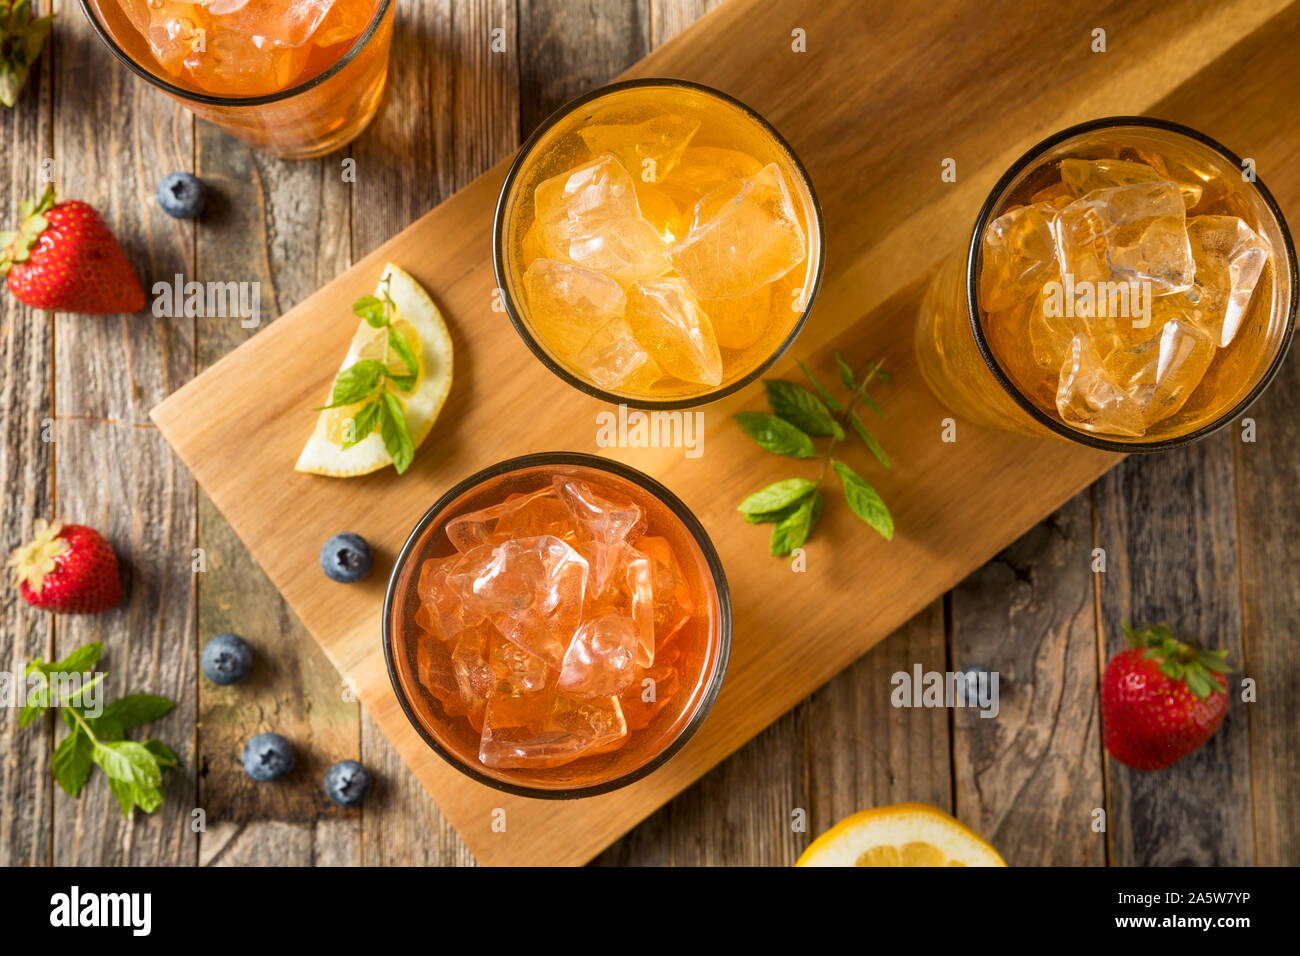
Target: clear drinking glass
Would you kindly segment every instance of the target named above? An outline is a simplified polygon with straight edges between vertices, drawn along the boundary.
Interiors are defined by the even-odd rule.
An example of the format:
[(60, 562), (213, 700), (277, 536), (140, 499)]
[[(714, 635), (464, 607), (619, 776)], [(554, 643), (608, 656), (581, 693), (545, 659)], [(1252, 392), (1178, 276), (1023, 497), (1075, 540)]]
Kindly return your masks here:
[[(497, 789), (532, 797), (571, 798), (607, 792), (643, 777), (675, 755), (705, 719), (721, 687), (730, 651), (732, 605), (719, 558), (701, 524), (669, 489), (632, 468), (591, 455), (548, 453), (509, 459), (469, 477), (444, 494), (418, 522), (397, 558), (384, 603), (383, 644), (393, 689), (417, 732), (438, 754), (467, 775)], [(542, 573), (536, 554), (551, 562), (545, 599), (530, 596)], [(628, 634), (623, 654), (609, 652), (619, 632)], [(573, 507), (591, 520), (575, 525)], [(583, 510), (594, 501), (608, 510)]]
[(930, 389), (956, 414), (978, 424), (1075, 441), (1120, 452), (1156, 451), (1197, 440), (1240, 416), (1262, 392), (1280, 367), (1295, 330), (1297, 269), (1294, 243), (1278, 205), (1248, 164), (1206, 135), (1174, 123), (1142, 117), (1115, 117), (1088, 122), (1059, 132), (1030, 149), (997, 182), (978, 215), (967, 253), (943, 263), (927, 289), (914, 334), (917, 360)]
[[(393, 0), (336, 0), (322, 21), (313, 16), (295, 16), (278, 0), (251, 0), (239, 10), (217, 18), (209, 7), (169, 0), (79, 0), (95, 32), (132, 71), (198, 115), (258, 149), (287, 158), (310, 158), (336, 151), (361, 133), (379, 108), (386, 81), (393, 26)], [(284, 42), (250, 34), (255, 28), (281, 38)]]
[(821, 213), (811, 181), (789, 145), (771, 125), (744, 104), (711, 88), (674, 79), (642, 79), (611, 84), (572, 101), (543, 122), (519, 151), (502, 187), (495, 219), (494, 266), (505, 309), (525, 343), (544, 364), (571, 385), (607, 401), (651, 408), (680, 408), (715, 400), (752, 382), (792, 344), (812, 307), (822, 270), (824, 237)]

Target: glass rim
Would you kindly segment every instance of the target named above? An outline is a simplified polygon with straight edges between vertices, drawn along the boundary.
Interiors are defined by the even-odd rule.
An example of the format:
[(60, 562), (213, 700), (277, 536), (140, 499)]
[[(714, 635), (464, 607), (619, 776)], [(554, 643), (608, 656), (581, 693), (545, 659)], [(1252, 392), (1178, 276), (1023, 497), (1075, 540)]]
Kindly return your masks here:
[(93, 30), (115, 56), (133, 72), (153, 86), (181, 101), (209, 106), (227, 107), (257, 107), (284, 101), (301, 94), (325, 82), (350, 64), (373, 37), (384, 17), (392, 5), (393, 0), (379, 0), (374, 15), (350, 48), (330, 67), (313, 77), (295, 86), (273, 93), (250, 97), (228, 97), (192, 91), (164, 79), (138, 63), (124, 51), (101, 20), (92, 4), (92, 0), (77, 0)]
[(1291, 232), (1280, 207), (1261, 179), (1257, 177), (1252, 185), (1277, 223), (1282, 237), (1291, 291), (1291, 299), (1280, 346), (1267, 370), (1246, 396), (1213, 420), (1185, 434), (1157, 440), (1121, 441), (1074, 429), (1050, 415), (1027, 398), (1005, 372), (988, 343), (983, 331), (978, 300), (978, 266), (981, 255), (981, 239), (1002, 195), (1017, 177), (1049, 150), (1067, 140), (1088, 132), (1129, 126), (1156, 129), (1181, 135), (1209, 148), (1238, 168), (1242, 168), (1242, 159), (1222, 144), (1198, 130), (1175, 122), (1152, 117), (1120, 115), (1100, 118), (1073, 125), (1054, 133), (1037, 143), (1020, 156), (996, 182), (979, 211), (969, 245), (966, 266), (966, 287), (969, 318), (977, 347), (990, 372), (1008, 395), (1039, 424), (1062, 437), (1096, 449), (1124, 453), (1145, 453), (1165, 451), (1196, 442), (1225, 427), (1249, 408), (1275, 378), (1287, 355), (1294, 336), (1300, 296), (1298, 292), (1297, 255)]
[[(713, 87), (687, 80), (665, 77), (645, 77), (614, 82), (597, 88), (567, 102), (545, 118), (519, 148), (507, 172), (499, 194), (493, 222), (493, 269), (503, 306), (512, 324), (527, 347), (549, 370), (571, 386), (589, 395), (609, 403), (650, 410), (667, 410), (691, 408), (712, 403), (749, 385), (770, 369), (791, 346), (806, 324), (822, 280), (825, 264), (825, 228), (822, 207), (811, 178), (802, 161), (784, 137), (763, 116), (743, 102)], [(787, 155), (807, 191), (815, 224), (809, 223), (809, 233), (816, 233), (817, 261), (800, 316), (782, 341), (764, 361), (734, 382), (695, 396), (661, 399), (623, 395), (602, 388), (577, 376), (552, 357), (531, 332), (514, 300), (505, 269), (504, 234), (507, 203), (524, 162), (541, 139), (559, 122), (584, 105), (609, 94), (642, 87), (677, 87), (710, 96), (737, 109), (759, 125)]]
[[(612, 792), (644, 778), (670, 760), (692, 738), (711, 711), (721, 689), (728, 668), (732, 636), (732, 607), (729, 587), (720, 557), (701, 522), (672, 491), (655, 479), (623, 463), (593, 455), (574, 452), (543, 452), (508, 458), (463, 479), (438, 498), (417, 523), (396, 556), (385, 592), (381, 641), (390, 682), (401, 708), (420, 737), (447, 763), (479, 783), (518, 796), (543, 799), (574, 799)], [(642, 487), (665, 505), (690, 533), (706, 564), (716, 592), (719, 619), (718, 652), (713, 671), (689, 719), (661, 751), (640, 766), (617, 777), (591, 785), (558, 789), (546, 789), (497, 779), (448, 752), (424, 726), (399, 679), (392, 645), (397, 581), (425, 531), (453, 501), (490, 479), (529, 468), (550, 465), (572, 465), (609, 473)]]

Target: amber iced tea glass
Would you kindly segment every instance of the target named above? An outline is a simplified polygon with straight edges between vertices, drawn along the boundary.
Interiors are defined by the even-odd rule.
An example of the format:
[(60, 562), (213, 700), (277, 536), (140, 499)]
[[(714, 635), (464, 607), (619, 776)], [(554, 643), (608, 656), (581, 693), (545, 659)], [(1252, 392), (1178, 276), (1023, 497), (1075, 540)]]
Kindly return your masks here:
[[(948, 260), (931, 280), (917, 321), (915, 346), (919, 366), (932, 391), (955, 413), (978, 424), (1079, 442), (1093, 447), (1122, 452), (1154, 452), (1197, 440), (1240, 416), (1268, 385), (1282, 363), (1295, 329), (1297, 269), (1293, 242), (1282, 213), (1263, 183), (1242, 178), (1249, 165), (1209, 137), (1179, 124), (1142, 117), (1114, 117), (1066, 128), (1030, 149), (994, 186), (977, 219), (966, 256)], [(1151, 314), (1157, 319), (1148, 332), (1130, 331), (1101, 317), (1081, 320), (1131, 351), (1118, 350), (1103, 364), (1132, 395), (1176, 410), (1132, 428), (1136, 434), (1113, 433), (1101, 412), (1098, 431), (1064, 417), (1077, 414), (1059, 377), (1087, 368), (1084, 341), (1066, 353), (1065, 367), (1045, 340), (1059, 318), (1030, 330), (1028, 314), (997, 300), (1005, 290), (982, 280), (988, 228), (1009, 210), (1055, 200), (1058, 215), (1080, 196), (1077, 177), (1067, 191), (1063, 171), (1070, 162), (1074, 176), (1100, 162), (1104, 176), (1120, 178), (1086, 185), (1132, 185), (1159, 191), (1157, 184), (1135, 183), (1133, 163), (1155, 165), (1159, 178), (1181, 182), (1184, 227), (1237, 218), (1249, 227), (1255, 247), (1267, 249), (1267, 258), (1227, 344), (1179, 323), (1160, 325), (1172, 316), (1182, 319), (1195, 307), (1210, 315), (1215, 288), (1206, 265), (1189, 290), (1170, 295), (1157, 289)], [(1109, 263), (1160, 248), (1149, 231), (1139, 240), (1115, 239), (1104, 254)], [(1233, 261), (1236, 272), (1247, 272), (1246, 259), (1210, 259), (1211, 241), (1203, 234), (1189, 248), (1208, 263)], [(1066, 217), (1052, 222), (1057, 237), (1063, 220), (1079, 234), (1086, 220)], [(1184, 367), (1189, 370), (1191, 387), (1179, 385), (1176, 377)]]
[(752, 382), (791, 345), (812, 307), (822, 271), (824, 236), (820, 209), (808, 174), (786, 141), (767, 121), (739, 101), (708, 87), (675, 79), (637, 79), (602, 87), (563, 106), (542, 123), (519, 151), (500, 193), (495, 219), (494, 266), (505, 310), (526, 344), (547, 367), (571, 385), (607, 401), (649, 408), (681, 408), (713, 401)]
[[(581, 453), (546, 453), (507, 460), (465, 479), (442, 496), (417, 524), (397, 558), (384, 602), (383, 643), (392, 685), (413, 727), (437, 753), (462, 772), (494, 788), (530, 797), (573, 798), (606, 792), (636, 781), (669, 760), (701, 725), (719, 692), (726, 669), (731, 639), (730, 597), (723, 569), (704, 529), (679, 499), (658, 482), (622, 464)], [(564, 539), (547, 538), (544, 553), (573, 555), (570, 546), (589, 559), (573, 610), (582, 607), (581, 622), (601, 620), (636, 563), (606, 560), (610, 554), (650, 555), (654, 590), (653, 661), (639, 658), (624, 688), (573, 688), (571, 662), (580, 676), (591, 660), (570, 645), (561, 670), (545, 664), (546, 644), (533, 645), (534, 635), (561, 635), (572, 646), (571, 623), (523, 633), (537, 657), (503, 636), (521, 618), (512, 616), (523, 601), (511, 592), (506, 616), (466, 624), (469, 586), (455, 577), (467, 600), (431, 605), (431, 593), (446, 601), (449, 581), (465, 566), (483, 567), (489, 562), (513, 576), (511, 562), (551, 533)], [(620, 503), (588, 533), (573, 524), (569, 509), (591, 500)], [(630, 526), (617, 517), (630, 501), (644, 516), (626, 535), (634, 551), (601, 551), (593, 543), (608, 533), (618, 538)], [(501, 595), (481, 576), (473, 579), (473, 593), (489, 600)], [(555, 493), (560, 482), (573, 489), (575, 481), (587, 490), (576, 500)], [(566, 602), (560, 600), (554, 621), (562, 620)], [(555, 591), (573, 597), (574, 591), (558, 584)], [(536, 714), (561, 713), (557, 721)]]
[[(336, 0), (337, 11), (351, 26), (334, 28), (328, 19), (315, 39), (335, 39), (323, 35), (328, 28), (347, 38), (327, 46), (318, 46), (310, 39), (287, 51), (283, 61), (203, 87), (178, 66), (173, 73), (164, 68), (149, 43), (126, 15), (127, 4), (159, 6), (160, 0), (79, 0), (95, 32), (130, 70), (201, 117), (254, 147), (285, 158), (298, 159), (321, 156), (337, 150), (358, 136), (373, 118), (381, 102), (387, 76), (394, 13), (393, 0)], [(211, 50), (219, 50), (220, 40), (207, 37)], [(254, 0), (246, 9), (260, 12), (259, 0)]]

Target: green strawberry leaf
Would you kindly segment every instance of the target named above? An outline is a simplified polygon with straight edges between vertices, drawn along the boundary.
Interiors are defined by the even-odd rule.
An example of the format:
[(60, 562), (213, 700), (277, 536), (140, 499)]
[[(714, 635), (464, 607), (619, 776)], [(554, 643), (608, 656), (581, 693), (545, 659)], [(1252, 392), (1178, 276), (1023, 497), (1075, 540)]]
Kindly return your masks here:
[(774, 415), (756, 412), (742, 412), (732, 416), (737, 425), (763, 449), (774, 453), (802, 459), (816, 457), (816, 450), (811, 438), (797, 427)]
[(837, 460), (832, 460), (831, 464), (841, 480), (849, 507), (856, 515), (888, 540), (893, 538), (894, 531), (893, 518), (887, 506), (873, 487), (847, 465)]

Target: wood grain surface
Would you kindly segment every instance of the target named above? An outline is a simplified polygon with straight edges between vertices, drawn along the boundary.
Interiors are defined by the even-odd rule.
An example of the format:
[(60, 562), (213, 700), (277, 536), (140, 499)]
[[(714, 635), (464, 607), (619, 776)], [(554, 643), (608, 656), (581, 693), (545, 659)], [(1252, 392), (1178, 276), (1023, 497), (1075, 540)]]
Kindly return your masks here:
[[(1296, 709), (1297, 559), (1295, 362), (1251, 414), (1260, 438), (1248, 445), (1229, 432), (1184, 461), (1128, 460), (787, 714), (599, 857), (620, 864), (787, 863), (836, 818), (870, 804), (921, 798), (953, 810), (1017, 863), (1300, 862), (1300, 721)], [(101, 635), (114, 688), (169, 693), (180, 705), (159, 733), (187, 764), (160, 813), (123, 822), (105, 789), (70, 801), (47, 776), (54, 723), (17, 731), (16, 713), (0, 712), (0, 863), (469, 863), (472, 857), (218, 513), (171, 455), (143, 413), (247, 336), (235, 323), (118, 317), (101, 320), (30, 312), (6, 295), (0, 305), (1, 525), (7, 550), (46, 512), (100, 524), (131, 567), (129, 604), (93, 622), (52, 621), (2, 592), (0, 648), (9, 669)], [(53, 156), (62, 193), (91, 200), (117, 230), (143, 278), (260, 279), (267, 322), (507, 155), (538, 120), (569, 96), (612, 78), (717, 4), (686, 2), (400, 2), (389, 100), (378, 122), (344, 154), (302, 164), (263, 158), (199, 122), (119, 69), (65, 0), (54, 39), (16, 109), (0, 116), (0, 174), (7, 211), (39, 186), (40, 160)], [(951, 245), (951, 228), (1020, 148), (1072, 120), (1141, 110), (1197, 126), (1252, 157), (1293, 222), (1300, 207), (1296, 133), (1286, 117), (1298, 82), (1288, 54), (1300, 17), (1280, 4), (1180, 4), (1156, 13), (1111, 2), (1026, 16), (1020, 4), (899, 10), (875, 4), (824, 4), (827, 29), (808, 31), (818, 123), (795, 148), (860, 166), (848, 181), (819, 186), (833, 230), (863, 216), (878, 227), (834, 244), (821, 311), (850, 302), (864, 321), (878, 321), (911, 250), (926, 249), (922, 272)], [(1234, 702), (1221, 739), (1184, 768), (1124, 780), (1100, 749), (1094, 681), (1119, 621), (1164, 617), (1235, 649), (1260, 687), (1257, 704)], [(1002, 672), (1004, 700), (999, 719), (888, 706), (889, 675), (917, 663), (933, 669), (979, 664)], [(312, 769), (273, 794), (246, 784), (236, 752), (251, 734), (274, 727), (309, 749)], [(259, 650), (253, 684), (232, 695), (195, 676), (200, 644), (221, 629), (240, 630)], [(165, 220), (150, 197), (158, 179), (173, 168), (191, 168), (218, 184), (219, 208), (193, 228)], [(339, 755), (359, 758), (378, 773), (378, 788), (360, 812), (339, 813), (319, 798), (318, 769)], [(782, 3), (748, 18), (723, 4), (722, 27), (788, 31), (813, 24)], [(826, 94), (846, 68), (867, 88), (865, 110)], [(675, 73), (702, 80), (735, 50), (686, 57)], [(791, 76), (762, 77), (761, 111), (779, 115)], [(709, 411), (708, 461), (723, 458), (722, 410)], [(805, 336), (796, 351), (824, 364), (830, 339)], [(498, 25), (513, 39), (505, 56), (487, 54), (486, 34)], [(1086, 562), (1092, 547), (1111, 548), (1108, 575), (1093, 575)], [(938, 161), (956, 156), (960, 182), (940, 184)], [(1093, 27), (1109, 30), (1109, 53), (1088, 52)], [(357, 183), (340, 182), (341, 156), (358, 159)], [(723, 523), (730, 501), (693, 506)], [(1090, 828), (1097, 805), (1110, 811), (1104, 837)], [(196, 546), (208, 557), (204, 574), (190, 573)], [(194, 808), (206, 809), (206, 830), (190, 829)], [(863, 149), (859, 123), (878, 131)], [(46, 419), (58, 440), (41, 441)], [(849, 27), (871, 35), (850, 44)]]

